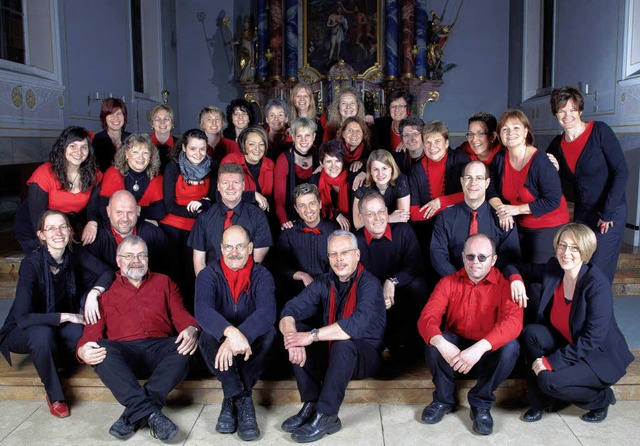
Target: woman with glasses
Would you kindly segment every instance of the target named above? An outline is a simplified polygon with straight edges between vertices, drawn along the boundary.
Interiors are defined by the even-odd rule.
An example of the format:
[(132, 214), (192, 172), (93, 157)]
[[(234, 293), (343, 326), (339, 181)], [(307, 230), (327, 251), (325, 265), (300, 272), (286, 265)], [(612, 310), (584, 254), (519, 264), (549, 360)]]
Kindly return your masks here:
[(584, 224), (569, 223), (558, 230), (553, 241), (556, 256), (549, 260), (542, 281), (542, 295), (537, 314), (536, 323), (525, 326), (521, 336), (527, 365), (530, 369), (527, 374), (530, 408), (523, 416), (523, 421), (534, 422), (541, 419), (544, 411), (548, 411), (571, 402), (587, 412), (580, 416), (583, 421), (593, 423), (600, 422), (607, 418), (609, 406), (617, 403), (611, 386), (625, 375), (627, 367), (634, 359), (616, 322), (614, 315), (610, 283), (598, 267), (589, 262), (597, 247), (596, 234)]
[(82, 233), (81, 239), (84, 245), (91, 243), (95, 240), (98, 224), (96, 220), (87, 221), (86, 208), (93, 190), (102, 178), (102, 173), (98, 170), (89, 134), (83, 127), (67, 127), (60, 135), (55, 142), (49, 154), (49, 161), (44, 163), (36, 169), (27, 182), (28, 189), (26, 200), (22, 202), (16, 213), (14, 221), (14, 234), (24, 252), (28, 254), (38, 247), (38, 239), (35, 234), (38, 222), (42, 213), (48, 209), (58, 210), (66, 214), (75, 230)]
[(625, 191), (629, 173), (625, 158), (619, 142), (612, 130), (607, 124), (597, 121), (583, 122), (581, 118), (584, 107), (584, 100), (580, 91), (573, 87), (563, 87), (553, 91), (550, 100), (552, 110), (564, 132), (552, 141), (547, 151), (557, 159), (560, 177), (573, 184), (575, 192), (574, 197), (575, 204), (574, 221), (587, 225), (596, 233), (598, 247), (591, 261), (600, 268), (612, 283), (621, 247), (624, 230), (626, 225), (627, 209)]
[(410, 217), (410, 191), (408, 179), (400, 170), (393, 157), (388, 151), (381, 149), (372, 151), (368, 159), (366, 167), (366, 178), (363, 185), (355, 191), (353, 202), (353, 219), (355, 228), (358, 229), (365, 225), (360, 216), (358, 206), (359, 200), (366, 194), (371, 191), (379, 192), (383, 196), (385, 204), (387, 208), (389, 223), (407, 222)]
[(376, 118), (374, 122), (374, 139), (376, 148), (384, 149), (392, 153), (404, 150), (402, 144), (403, 142), (400, 130), (400, 122), (410, 116), (413, 102), (413, 97), (409, 92), (402, 90), (393, 90), (387, 97), (387, 116)]
[(175, 142), (174, 137), (171, 133), (174, 125), (174, 115), (172, 109), (168, 105), (160, 104), (155, 106), (149, 111), (148, 116), (149, 121), (152, 128), (151, 141), (158, 151), (160, 160), (160, 173), (164, 172), (165, 167), (169, 163)]
[(228, 105), (226, 110), (227, 122), (231, 124), (223, 130), (223, 136), (233, 141), (237, 141), (238, 136), (242, 130), (249, 126), (256, 125), (256, 118), (251, 104), (246, 99), (234, 99)]
[(479, 112), (471, 116), (468, 121), (468, 130), (466, 134), (467, 141), (455, 150), (463, 150), (472, 161), (477, 160), (481, 161), (485, 164), (490, 166), (495, 156), (503, 147), (499, 139), (496, 131), (497, 127), (497, 119), (491, 114), (483, 112)]
[(127, 190), (134, 196), (139, 207), (139, 218), (151, 221), (155, 224), (164, 217), (166, 213), (163, 197), (163, 177), (160, 173), (161, 159), (159, 152), (148, 135), (141, 133), (132, 133), (117, 151), (115, 156), (113, 165), (105, 172), (100, 188), (100, 192), (92, 198), (93, 205), (89, 212), (96, 220), (100, 217), (104, 222), (108, 221), (106, 208), (112, 195), (119, 190)]
[(38, 249), (28, 254), (21, 263), (14, 301), (0, 333), (0, 351), (11, 365), (10, 352), (24, 354), (29, 353), (46, 392), (46, 399), (52, 416), (62, 418), (70, 415), (57, 371), (60, 366), (75, 364), (75, 349), (84, 327), (85, 317), (82, 313), (82, 297), (88, 292), (87, 301), (96, 304), (96, 300), (114, 279), (114, 272), (80, 246), (71, 246), (71, 227), (68, 217), (60, 211), (48, 210), (40, 216), (36, 234), (40, 245)]
[(513, 109), (505, 112), (499, 120), (498, 127), (502, 143), (508, 150), (498, 152), (493, 159), (491, 180), (487, 194), (488, 201), (495, 210), (499, 218), (501, 227), (506, 230), (512, 228), (517, 218), (521, 247), (522, 258), (533, 264), (546, 264), (549, 258), (553, 256), (552, 241), (559, 227), (570, 220), (566, 201), (562, 193), (560, 179), (557, 172), (544, 152), (534, 147), (534, 138), (531, 126), (527, 117), (522, 111)]
[(94, 149), (97, 163), (101, 172), (105, 172), (112, 164), (113, 158), (117, 150), (131, 133), (125, 131), (128, 116), (126, 105), (122, 100), (115, 98), (108, 98), (103, 100), (101, 107), (100, 120), (103, 130), (95, 134), (91, 142)]
[(365, 121), (365, 112), (364, 105), (354, 88), (348, 87), (341, 90), (329, 107), (328, 112), (328, 121), (324, 129), (323, 142), (329, 141), (335, 137), (336, 133), (346, 119), (355, 115)]

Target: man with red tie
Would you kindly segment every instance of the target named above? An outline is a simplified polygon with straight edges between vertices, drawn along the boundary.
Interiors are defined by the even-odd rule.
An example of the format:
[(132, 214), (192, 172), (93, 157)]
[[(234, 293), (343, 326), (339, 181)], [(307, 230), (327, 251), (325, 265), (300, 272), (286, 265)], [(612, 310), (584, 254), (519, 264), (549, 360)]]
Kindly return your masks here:
[(221, 256), (220, 248), (223, 231), (233, 225), (239, 225), (245, 228), (249, 234), (254, 247), (254, 260), (260, 263), (264, 259), (272, 242), (270, 230), (266, 215), (260, 208), (242, 201), (242, 194), (244, 190), (244, 174), (241, 166), (233, 163), (229, 163), (219, 167), (217, 187), (221, 200), (199, 215), (193, 228), (187, 243), (189, 247), (193, 248), (193, 257), (194, 269), (196, 276), (207, 264), (217, 261)]
[(464, 196), (464, 201), (444, 210), (437, 216), (434, 227), (430, 253), (432, 266), (440, 276), (444, 277), (461, 269), (464, 265), (461, 254), (466, 238), (470, 235), (481, 233), (490, 237), (496, 245), (497, 258), (496, 266), (511, 283), (511, 291), (514, 297), (519, 294), (526, 295), (524, 284), (518, 269), (521, 257), (517, 228), (505, 231), (500, 227), (498, 219), (494, 211), (486, 200), (486, 191), (489, 185), (489, 168), (480, 161), (472, 161), (465, 166), (460, 179)]

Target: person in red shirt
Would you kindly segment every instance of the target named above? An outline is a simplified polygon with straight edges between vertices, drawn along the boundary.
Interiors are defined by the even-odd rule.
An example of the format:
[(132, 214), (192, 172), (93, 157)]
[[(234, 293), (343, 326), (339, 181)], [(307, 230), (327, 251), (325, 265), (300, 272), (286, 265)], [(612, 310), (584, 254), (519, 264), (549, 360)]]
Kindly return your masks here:
[(170, 106), (163, 104), (158, 104), (149, 111), (148, 115), (148, 119), (152, 128), (150, 136), (152, 142), (158, 151), (160, 162), (160, 173), (162, 173), (167, 165), (171, 160), (176, 139), (171, 133), (174, 126), (174, 113)]
[[(195, 320), (184, 307), (180, 293), (175, 283), (165, 275), (148, 271), (148, 253), (146, 243), (139, 236), (129, 235), (121, 242), (117, 251), (117, 262), (120, 269), (113, 284), (99, 299), (100, 318), (95, 325), (86, 325), (75, 351), (79, 360), (93, 366), (99, 377), (125, 409), (122, 415), (109, 429), (109, 433), (119, 439), (126, 439), (133, 435), (143, 422), (147, 422), (153, 436), (164, 442), (169, 441), (177, 435), (179, 428), (161, 412), (169, 392), (186, 377), (189, 369), (189, 360), (197, 348), (199, 328)], [(136, 374), (140, 370), (149, 377), (142, 387)], [(132, 370), (131, 364), (136, 364), (136, 371)]]
[(486, 165), (490, 166), (496, 153), (500, 151), (503, 147), (497, 135), (497, 121), (495, 116), (489, 113), (483, 112), (477, 112), (468, 119), (468, 130), (466, 134), (467, 140), (455, 150), (464, 151), (469, 157), (473, 161), (477, 160), (481, 161)]
[(465, 243), (463, 252), (464, 268), (441, 279), (424, 308), (418, 322), (418, 329), (426, 344), (426, 358), (435, 386), (433, 401), (423, 409), (421, 420), (429, 425), (440, 422), (445, 415), (455, 410), (455, 377), (468, 374), (477, 375), (477, 383), (468, 393), (474, 432), (487, 436), (493, 432), (493, 424), (490, 409), (495, 399), (493, 392), (509, 376), (518, 358), (520, 348), (517, 339), (523, 327), (523, 310), (511, 300), (510, 284), (494, 266), (497, 259), (494, 241), (486, 235), (476, 234), (469, 237)]
[(240, 153), (239, 147), (235, 140), (228, 139), (221, 134), (227, 127), (226, 117), (223, 112), (219, 108), (212, 106), (206, 106), (199, 112), (199, 128), (206, 134), (207, 140), (207, 153), (212, 159), (218, 163), (227, 155), (231, 153)]

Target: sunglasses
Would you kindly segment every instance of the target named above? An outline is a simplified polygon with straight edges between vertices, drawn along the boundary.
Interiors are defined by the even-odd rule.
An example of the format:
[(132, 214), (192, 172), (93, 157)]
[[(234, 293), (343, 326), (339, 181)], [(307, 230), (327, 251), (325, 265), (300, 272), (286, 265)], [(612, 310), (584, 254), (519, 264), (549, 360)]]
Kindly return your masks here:
[(464, 258), (470, 262), (473, 262), (477, 258), (480, 263), (484, 263), (485, 261), (493, 256), (493, 254), (487, 256), (482, 254), (477, 254), (479, 255), (473, 254), (466, 254), (465, 253)]

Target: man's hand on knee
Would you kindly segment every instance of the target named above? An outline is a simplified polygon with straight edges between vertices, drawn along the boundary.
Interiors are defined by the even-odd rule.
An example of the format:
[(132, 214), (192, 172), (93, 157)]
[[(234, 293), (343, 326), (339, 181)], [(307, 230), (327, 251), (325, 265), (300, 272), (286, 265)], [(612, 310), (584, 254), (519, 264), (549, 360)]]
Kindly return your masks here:
[(95, 342), (88, 342), (81, 346), (78, 350), (77, 354), (80, 359), (87, 364), (92, 365), (96, 365), (104, 361), (106, 357), (106, 349)]

